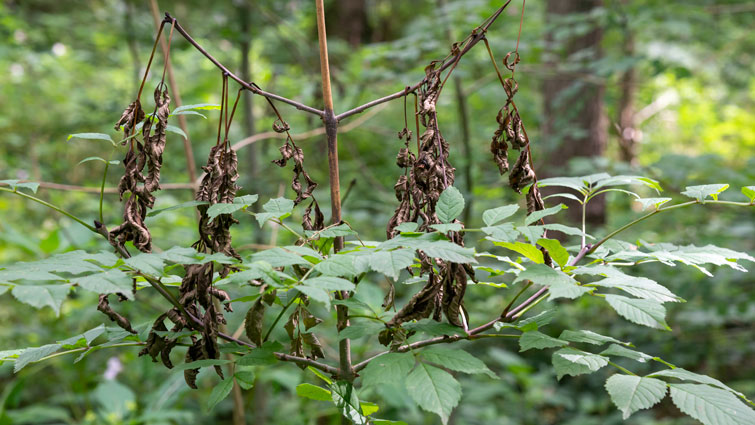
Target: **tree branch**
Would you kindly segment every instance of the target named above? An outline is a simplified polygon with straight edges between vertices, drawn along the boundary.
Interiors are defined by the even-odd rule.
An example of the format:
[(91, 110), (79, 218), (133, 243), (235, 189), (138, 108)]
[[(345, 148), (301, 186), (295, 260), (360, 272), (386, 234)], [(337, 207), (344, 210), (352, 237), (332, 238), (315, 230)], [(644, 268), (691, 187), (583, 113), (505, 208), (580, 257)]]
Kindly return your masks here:
[[(243, 87), (255, 94), (271, 99), (277, 100), (295, 107), (300, 110), (305, 111), (318, 116), (324, 116), (324, 111), (305, 105), (301, 103), (260, 89), (253, 84), (244, 81), (233, 73), (209, 53), (190, 36), (176, 20), (175, 23), (175, 30), (179, 32), (188, 42), (220, 69)], [(167, 12), (163, 22), (173, 22), (174, 18)]]

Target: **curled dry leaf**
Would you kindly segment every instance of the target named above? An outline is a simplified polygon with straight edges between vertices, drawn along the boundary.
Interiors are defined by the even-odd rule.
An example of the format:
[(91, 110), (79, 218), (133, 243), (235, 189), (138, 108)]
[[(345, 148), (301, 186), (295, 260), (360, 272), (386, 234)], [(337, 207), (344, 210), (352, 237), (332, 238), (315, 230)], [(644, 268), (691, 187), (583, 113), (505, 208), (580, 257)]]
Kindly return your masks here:
[(108, 297), (109, 294), (100, 294), (97, 309), (103, 313), (113, 321), (120, 327), (125, 330), (133, 334), (138, 334), (131, 326), (130, 322), (123, 316), (114, 311), (109, 304)]

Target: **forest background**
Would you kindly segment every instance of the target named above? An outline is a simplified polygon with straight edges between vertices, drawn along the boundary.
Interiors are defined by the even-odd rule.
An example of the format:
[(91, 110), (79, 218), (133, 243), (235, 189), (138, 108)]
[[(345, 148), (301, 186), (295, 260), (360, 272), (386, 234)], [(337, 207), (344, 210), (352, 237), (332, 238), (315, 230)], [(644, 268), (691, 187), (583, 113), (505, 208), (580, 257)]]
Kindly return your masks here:
[[(670, 194), (690, 185), (723, 182), (739, 188), (755, 182), (755, 3), (746, 1), (550, 0), (528, 2), (521, 32), (518, 105), (530, 137), (537, 171), (542, 176), (577, 176), (601, 172), (644, 175), (657, 179)], [(110, 157), (113, 148), (107, 142), (66, 138), (70, 133), (107, 131), (138, 87), (154, 38), (155, 24), (150, 1), (3, 1), (0, 10), (0, 178), (40, 181), (39, 196), (84, 216), (97, 217), (102, 162), (78, 162), (90, 156)], [(231, 423), (232, 399), (223, 400), (211, 413), (203, 408), (211, 387), (189, 390), (180, 375), (159, 367), (128, 349), (117, 352), (103, 351), (75, 364), (64, 358), (38, 364), (14, 376), (10, 362), (0, 365), (0, 423)], [(452, 41), (463, 38), (501, 4), (485, 0), (341, 0), (325, 2), (336, 113), (418, 82), (428, 61), (444, 57)], [(672, 358), (678, 366), (714, 376), (747, 394), (755, 394), (754, 276), (720, 268), (711, 281), (693, 267), (648, 265), (642, 271), (688, 301), (669, 306), (667, 321), (674, 323), (673, 332), (659, 332), (604, 319), (607, 307), (585, 299), (561, 309), (557, 327), (579, 326), (642, 343), (637, 349)], [(239, 75), (270, 91), (309, 105), (322, 105), (314, 5), (312, 1), (160, 1), (159, 11), (170, 11), (205, 48)], [(556, 380), (546, 353), (521, 357), (515, 344), (487, 340), (468, 347), (503, 379), (494, 381), (484, 376), (460, 377), (465, 395), (450, 421), (457, 424), (520, 423), (597, 424), (621, 423), (621, 416), (604, 392), (602, 374)], [(484, 49), (475, 49), (460, 64), (438, 104), (445, 136), (455, 150), (456, 184), (467, 200), (466, 226), (479, 228), (481, 211), (518, 200), (499, 175), (487, 151), (503, 96)], [(344, 217), (366, 239), (382, 238), (396, 203), (392, 187), (399, 173), (395, 154), (403, 144), (395, 135), (404, 125), (404, 109), (400, 100), (367, 111), (342, 124), (339, 135)], [(105, 245), (85, 228), (46, 209), (9, 195), (0, 197), (0, 265), (31, 260), (75, 249), (97, 250)], [(755, 214), (750, 210), (713, 207), (672, 211), (636, 227), (624, 240), (673, 240), (678, 244), (713, 244), (755, 253)], [(238, 144), (241, 193), (257, 193), (264, 199), (290, 194), (287, 172), (270, 163), (278, 157), (279, 135), (270, 130), (275, 119), (261, 99), (245, 96), (230, 136)], [(7, 294), (0, 298), (0, 349), (40, 345), (82, 332), (103, 322), (93, 294), (79, 294), (57, 314), (51, 307), (29, 315), (29, 308)], [(258, 373), (254, 388), (244, 393), (248, 424), (332, 423), (335, 411), (328, 404), (296, 397), (295, 386), (311, 378), (293, 368), (277, 368)], [(163, 190), (156, 209), (191, 200), (190, 169), (196, 170), (215, 139), (214, 111), (206, 111), (210, 119), (186, 115), (186, 130), (196, 160), (187, 165), (183, 137), (169, 133), (166, 155), (175, 158), (163, 167)], [(173, 70), (183, 104), (220, 103), (217, 71), (187, 43), (176, 39), (170, 52)], [(280, 106), (307, 157), (308, 170), (316, 182), (328, 182), (325, 138), (317, 118)], [(153, 236), (169, 246), (192, 243), (197, 220), (189, 209), (149, 219)], [(639, 204), (611, 193), (588, 214), (594, 231), (614, 228), (639, 215)], [(515, 48), (522, 5), (514, 3), (487, 33), (492, 48), (500, 55)], [(288, 236), (247, 219), (234, 228), (234, 240), (250, 249), (275, 244)], [(385, 401), (386, 417), (399, 410), (409, 424), (435, 423), (436, 419), (393, 390), (375, 395)], [(635, 414), (627, 423), (690, 424), (667, 399), (656, 409)], [(104, 215), (110, 224), (118, 221), (122, 210), (113, 191), (105, 193)], [(133, 322), (151, 313), (136, 305), (127, 311)], [(114, 379), (104, 377), (116, 362), (125, 369)], [(496, 304), (493, 298), (476, 300), (479, 311)], [(233, 328), (243, 319), (243, 311), (229, 319)], [(105, 186), (116, 186), (119, 173), (112, 173)], [(327, 200), (327, 183), (317, 190)]]

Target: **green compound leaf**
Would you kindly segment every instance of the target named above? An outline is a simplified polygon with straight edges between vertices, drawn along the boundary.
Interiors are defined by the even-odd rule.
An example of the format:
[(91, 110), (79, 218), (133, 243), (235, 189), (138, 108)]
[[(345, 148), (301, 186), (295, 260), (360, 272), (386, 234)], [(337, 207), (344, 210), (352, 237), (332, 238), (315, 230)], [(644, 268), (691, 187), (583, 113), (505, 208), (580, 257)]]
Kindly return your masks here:
[(370, 268), (375, 271), (397, 280), (402, 269), (408, 267), (414, 263), (414, 249), (406, 248), (402, 248), (388, 251), (384, 250), (375, 252), (369, 255), (368, 259)]
[(741, 192), (746, 196), (749, 198), (750, 203), (754, 203), (755, 201), (755, 186), (746, 186), (741, 188)]
[(520, 273), (514, 281), (514, 283), (525, 280), (531, 280), (533, 283), (549, 287), (550, 295), (551, 299), (561, 298), (574, 299), (592, 291), (592, 288), (581, 286), (570, 276), (559, 270), (554, 269), (543, 264), (531, 265), (525, 270)]
[(331, 385), (332, 400), (342, 415), (356, 425), (367, 425), (369, 421), (362, 413), (362, 409), (355, 389), (352, 384), (346, 381), (337, 381)]
[(665, 397), (667, 390), (666, 383), (660, 380), (651, 378), (635, 376), (617, 374), (608, 378), (605, 385), (612, 401), (623, 414), (624, 421), (635, 411), (649, 408), (661, 401)]
[(526, 217), (524, 221), (525, 225), (528, 225), (534, 223), (547, 216), (555, 214), (559, 212), (563, 209), (569, 208), (563, 204), (558, 204), (556, 206), (533, 212)]
[(436, 214), (441, 222), (445, 223), (449, 223), (451, 222), (460, 215), (464, 208), (465, 202), (463, 197), (459, 190), (452, 186), (448, 186), (441, 194), (436, 205)]
[(596, 345), (601, 345), (610, 342), (626, 345), (630, 343), (620, 341), (612, 337), (603, 335), (587, 330), (579, 330), (575, 331), (569, 330), (564, 330), (559, 337), (559, 338), (567, 341), (579, 343), (586, 343)]
[(565, 248), (561, 244), (558, 240), (554, 239), (544, 239), (542, 238), (537, 240), (537, 244), (540, 245), (546, 249), (551, 257), (561, 268), (565, 267), (567, 263), (569, 258), (569, 254)]

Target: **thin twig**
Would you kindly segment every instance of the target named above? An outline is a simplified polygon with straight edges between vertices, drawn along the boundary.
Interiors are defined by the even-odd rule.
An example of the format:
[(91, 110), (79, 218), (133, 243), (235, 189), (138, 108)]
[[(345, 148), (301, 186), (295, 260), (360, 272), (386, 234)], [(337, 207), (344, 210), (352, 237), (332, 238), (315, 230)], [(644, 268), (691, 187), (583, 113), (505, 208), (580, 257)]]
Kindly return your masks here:
[[(424, 80), (414, 85), (392, 94), (369, 102), (357, 107), (337, 115), (335, 120), (340, 121), (345, 118), (362, 112), (377, 105), (399, 98), (418, 89), (422, 84)], [(512, 0), (507, 0), (505, 4), (498, 9), (494, 14), (485, 21), (485, 23), (476, 29), (474, 34), (464, 48), (458, 54), (458, 59), (465, 55), (470, 49), (485, 37), (485, 33), (492, 24), (509, 4)], [(448, 61), (439, 69), (440, 73), (452, 65), (457, 61)]]
[[(175, 23), (175, 28), (187, 41), (225, 73), (232, 79), (251, 92), (269, 99), (274, 99), (293, 106), (300, 110), (305, 111), (318, 116), (323, 116), (325, 112), (303, 104), (276, 94), (267, 92), (255, 85), (244, 81), (233, 73), (209, 53), (190, 36), (176, 20)], [(167, 13), (163, 22), (173, 22), (174, 18)]]

